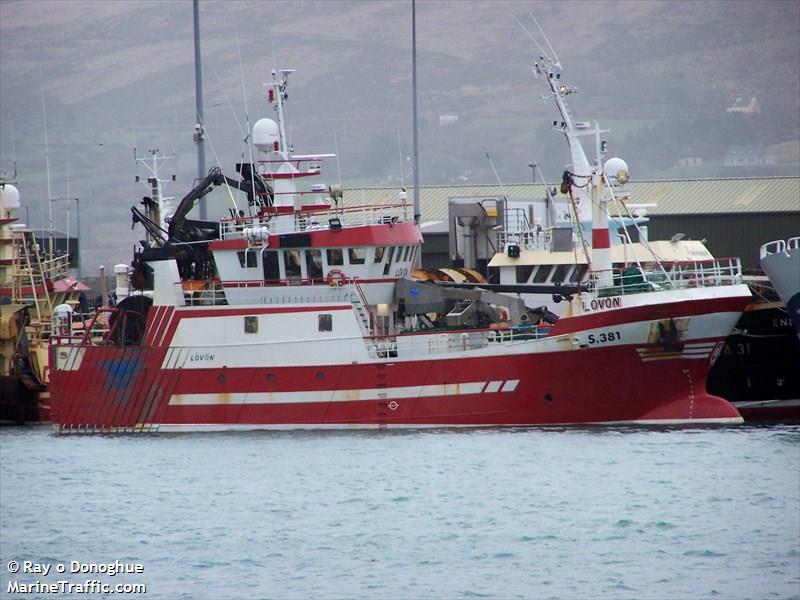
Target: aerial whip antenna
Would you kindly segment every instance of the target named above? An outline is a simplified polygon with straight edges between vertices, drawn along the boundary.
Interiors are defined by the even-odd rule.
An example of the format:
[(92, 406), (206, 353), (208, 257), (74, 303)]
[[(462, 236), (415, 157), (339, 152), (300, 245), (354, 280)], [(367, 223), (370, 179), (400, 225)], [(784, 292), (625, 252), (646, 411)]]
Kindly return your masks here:
[(43, 74), (42, 66), (40, 64), (40, 77), (41, 97), (43, 121), (45, 154), (47, 191), (48, 206), (49, 228), (49, 253), (51, 257), (54, 255), (54, 229), (52, 209), (52, 199), (53, 199), (51, 187), (49, 154), (47, 121)]
[[(234, 21), (235, 34), (242, 90), (245, 113), (246, 131), (244, 140), (247, 144), (249, 152), (250, 172), (251, 194), (254, 200), (256, 197), (255, 180), (256, 174), (255, 161), (253, 155), (252, 145), (249, 141), (251, 131), (249, 121), (249, 114), (245, 82), (244, 78), (238, 29), (238, 25)], [(248, 210), (252, 215), (252, 207), (248, 206)]]
[(550, 60), (548, 53), (544, 48), (519, 19), (514, 15), (514, 19), (517, 23), (529, 37), (533, 43), (537, 46), (543, 58)]
[(506, 200), (509, 198), (505, 192), (504, 186), (497, 170), (496, 169), (492, 159), (487, 149), (485, 147), (484, 152), (488, 162), (496, 178), (501, 189), (501, 193)]
[[(413, 116), (413, 128), (412, 153), (414, 196), (414, 223), (418, 224), (420, 220), (421, 216), (419, 161), (418, 136), (418, 105), (417, 82), (417, 62), (416, 39), (416, 0), (412, 0), (412, 88), (413, 104), (412, 108)], [(414, 268), (421, 266), (421, 253), (414, 253)]]
[[(204, 125), (202, 83), (202, 61), (200, 45), (200, 31), (199, 8), (198, 0), (194, 0), (193, 5), (194, 29), (195, 84), (196, 110), (195, 140), (197, 147), (198, 175), (198, 180), (202, 180), (206, 176), (205, 172), (206, 168), (204, 148)], [(205, 220), (207, 215), (206, 210), (206, 200), (200, 197), (199, 204), (199, 216), (201, 220)]]
[(544, 31), (537, 20), (532, 11), (529, 11), (529, 15), (536, 25), (539, 31), (546, 43), (552, 54), (554, 64), (557, 68), (561, 69), (561, 64), (554, 49)]

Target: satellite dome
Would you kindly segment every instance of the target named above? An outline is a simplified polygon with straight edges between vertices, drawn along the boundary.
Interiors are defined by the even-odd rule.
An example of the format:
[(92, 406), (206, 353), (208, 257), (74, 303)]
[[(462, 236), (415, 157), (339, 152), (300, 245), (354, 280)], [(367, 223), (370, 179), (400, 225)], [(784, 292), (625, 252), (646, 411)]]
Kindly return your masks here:
[(74, 311), (73, 307), (65, 303), (57, 305), (53, 310), (54, 315), (70, 314)]
[(262, 152), (271, 152), (275, 147), (275, 143), (279, 141), (279, 128), (277, 123), (271, 119), (265, 118), (261, 118), (253, 125), (252, 138), (253, 144)]
[(16, 209), (20, 208), (20, 195), (18, 190), (14, 185), (6, 184), (0, 187), (0, 194), (2, 197), (4, 208), (8, 210)]
[(629, 176), (628, 165), (624, 160), (618, 157), (612, 157), (605, 162), (604, 167), (604, 172), (612, 184), (618, 184), (623, 185), (628, 182)]

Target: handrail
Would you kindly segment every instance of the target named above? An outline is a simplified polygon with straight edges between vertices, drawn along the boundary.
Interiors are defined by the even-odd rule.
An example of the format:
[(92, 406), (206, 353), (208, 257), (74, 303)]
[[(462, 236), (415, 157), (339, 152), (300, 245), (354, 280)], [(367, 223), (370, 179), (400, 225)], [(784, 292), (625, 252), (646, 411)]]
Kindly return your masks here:
[(590, 272), (590, 279), (601, 280), (600, 273), (611, 273), (612, 286), (597, 287), (597, 293), (601, 295), (619, 295), (691, 287), (716, 287), (724, 285), (735, 285), (743, 282), (740, 258), (723, 258), (698, 261), (677, 261), (672, 263), (669, 269), (641, 267), (614, 268), (609, 270)]
[(780, 253), (788, 255), (789, 251), (800, 249), (800, 235), (786, 240), (781, 239), (772, 241), (764, 244), (760, 247), (760, 259), (763, 259), (767, 256)]
[[(93, 332), (98, 333), (102, 332), (102, 344), (107, 344), (112, 335), (117, 329), (120, 323), (124, 319), (116, 319), (111, 328), (100, 327), (97, 331), (95, 327), (101, 314), (107, 313), (110, 314), (131, 312), (117, 307), (100, 307), (95, 310), (87, 324), (84, 313), (79, 313), (83, 326), (83, 330), (78, 334), (73, 333), (76, 331), (72, 326), (73, 321), (70, 317), (69, 329), (69, 333), (56, 333), (57, 327), (54, 327), (54, 330), (50, 337), (51, 343), (58, 344), (62, 342), (70, 342), (70, 345), (91, 345), (93, 342)], [(71, 312), (71, 317), (75, 315)]]
[(351, 278), (349, 281), (351, 282), (356, 290), (360, 300), (369, 317), (370, 329), (369, 333), (373, 333), (379, 330), (378, 324), (371, 310), (364, 293), (358, 281), (358, 278)]
[[(301, 232), (311, 229), (326, 229), (330, 227), (329, 219), (338, 219), (340, 227), (349, 227), (380, 224), (391, 224), (411, 221), (410, 209), (408, 203), (394, 204), (336, 207), (311, 207), (282, 214), (276, 211), (268, 211), (264, 214), (244, 217), (224, 218), (219, 221), (220, 229), (220, 239), (241, 239), (253, 234), (252, 229), (265, 228), (264, 234), (275, 234)], [(292, 216), (292, 220), (280, 218)]]

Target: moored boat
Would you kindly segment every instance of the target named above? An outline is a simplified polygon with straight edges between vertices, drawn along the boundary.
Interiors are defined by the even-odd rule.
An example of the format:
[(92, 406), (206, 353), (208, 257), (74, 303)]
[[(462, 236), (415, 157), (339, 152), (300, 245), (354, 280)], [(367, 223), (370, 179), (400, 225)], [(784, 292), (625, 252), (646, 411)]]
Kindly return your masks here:
[(784, 240), (777, 240), (763, 245), (760, 249), (760, 259), (762, 267), (774, 286), (780, 298), (784, 303), (798, 336), (800, 336), (800, 236)]
[[(159, 226), (156, 201), (134, 216), (149, 231), (146, 243), (134, 259), (134, 293), (111, 311), (108, 331), (100, 340), (72, 331), (68, 315), (57, 316), (51, 352), (54, 417), (59, 432), (126, 432), (277, 428), (539, 425), (581, 423), (739, 423), (742, 417), (730, 403), (705, 391), (707, 373), (750, 296), (737, 260), (695, 262), (670, 270), (644, 265), (632, 272), (612, 269), (605, 207), (615, 191), (607, 173), (588, 165), (563, 100), (555, 65), (545, 67), (574, 161), (568, 187), (585, 210), (592, 205), (591, 279), (569, 299), (570, 311), (554, 323), (516, 298), (479, 290), (453, 290), (408, 278), (422, 241), (419, 226), (402, 195), (395, 204), (375, 206), (348, 204), (340, 187), (319, 185), (300, 191), (298, 182), (321, 173), (321, 161), (333, 155), (295, 155), (287, 145), (283, 113), (289, 69), (273, 75), (268, 94), (279, 120), (261, 119), (253, 128), (252, 141), (261, 160), (237, 165), (240, 180), (229, 179), (216, 168), (181, 200), (165, 229)], [(243, 198), (219, 221), (189, 220), (189, 210), (215, 186), (225, 186), (227, 198)]]
[(754, 298), (747, 306), (733, 330), (726, 340), (722, 352), (709, 373), (708, 386), (709, 392), (731, 401), (747, 422), (772, 421), (800, 421), (800, 373), (796, 367), (800, 362), (800, 339), (794, 331), (790, 317), (767, 277), (763, 276), (748, 276), (746, 280), (754, 292)]
[(79, 294), (88, 289), (84, 284), (70, 276), (69, 255), (55, 253), (52, 248), (42, 248), (33, 230), (18, 221), (16, 214), (20, 206), (20, 193), (10, 179), (0, 178), (0, 422), (20, 423), (45, 422), (50, 420), (48, 346), (54, 307), (60, 304), (78, 305)]

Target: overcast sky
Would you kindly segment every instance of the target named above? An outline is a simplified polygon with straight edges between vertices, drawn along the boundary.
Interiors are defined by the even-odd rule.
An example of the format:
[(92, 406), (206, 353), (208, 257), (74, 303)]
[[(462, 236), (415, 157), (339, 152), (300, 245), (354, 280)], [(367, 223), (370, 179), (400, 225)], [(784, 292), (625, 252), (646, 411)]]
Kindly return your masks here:
[[(547, 128), (555, 109), (538, 98), (545, 88), (529, 74), (538, 52), (514, 18), (536, 32), (528, 13), (534, 10), (564, 64), (566, 79), (580, 91), (569, 99), (577, 117), (611, 127), (610, 148), (628, 158), (634, 176), (660, 173), (682, 155), (700, 154), (707, 161), (718, 160), (729, 143), (756, 141), (789, 153), (800, 132), (800, 1), (708, 2), (519, 2), (514, 1), (421, 1), (417, 3), (421, 133), (421, 176), (423, 184), (457, 182), (493, 183), (496, 179), (485, 159), (489, 151), (501, 178), (508, 183), (527, 180), (531, 159), (542, 163), (551, 179), (557, 179), (567, 159), (564, 143)], [(126, 263), (135, 237), (128, 228), (128, 208), (143, 194), (132, 177), (145, 174), (133, 161), (134, 144), (140, 155), (152, 147), (174, 155), (175, 196), (187, 192), (197, 171), (191, 132), (195, 121), (192, 12), (191, 0), (119, 2), (0, 0), (0, 168), (6, 171), (17, 161), (22, 194), (36, 224), (50, 196), (81, 196), (84, 216), (97, 226), (84, 245), (101, 257), (109, 246)], [(391, 185), (410, 180), (411, 116), (411, 5), (409, 1), (236, 2), (200, 1), (208, 166), (219, 163), (228, 173), (242, 156), (247, 124), (269, 114), (262, 87), (272, 66), (295, 68), (288, 106), (292, 136), (297, 152), (339, 152), (342, 177), (346, 182)], [(743, 123), (740, 134), (710, 130), (738, 98), (757, 97), (762, 113)], [(51, 189), (45, 177), (44, 123), (46, 110)], [(453, 126), (439, 120), (448, 114), (459, 118)], [(336, 165), (328, 165), (328, 178), (338, 178)]]

